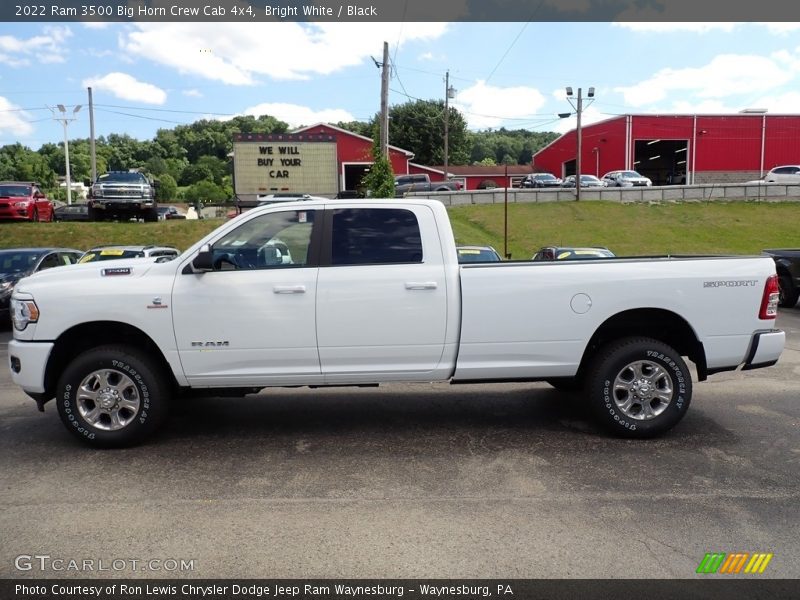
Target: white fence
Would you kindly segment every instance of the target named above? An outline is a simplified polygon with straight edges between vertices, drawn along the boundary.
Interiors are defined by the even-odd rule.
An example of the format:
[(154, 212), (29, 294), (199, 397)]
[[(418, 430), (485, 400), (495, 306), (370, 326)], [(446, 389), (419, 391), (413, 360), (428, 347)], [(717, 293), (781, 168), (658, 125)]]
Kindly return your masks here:
[[(581, 201), (607, 201), (627, 203), (646, 202), (660, 203), (714, 201), (740, 201), (793, 202), (800, 201), (800, 185), (767, 184), (763, 185), (729, 184), (704, 184), (700, 185), (648, 187), (634, 188), (581, 188)], [(454, 206), (474, 204), (501, 204), (505, 202), (506, 189), (499, 189), (452, 192), (413, 193), (408, 195), (436, 198), (448, 206)], [(507, 193), (508, 203), (527, 203), (575, 201), (575, 189), (528, 189), (508, 188)]]

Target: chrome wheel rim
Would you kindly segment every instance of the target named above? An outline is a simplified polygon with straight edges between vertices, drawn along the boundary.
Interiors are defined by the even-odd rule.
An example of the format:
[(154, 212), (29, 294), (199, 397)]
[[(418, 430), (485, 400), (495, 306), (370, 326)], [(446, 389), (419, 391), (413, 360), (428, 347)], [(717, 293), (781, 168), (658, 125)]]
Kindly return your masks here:
[(671, 402), (674, 396), (674, 390), (672, 380), (667, 371), (660, 364), (650, 361), (643, 360), (630, 363), (620, 370), (614, 381), (613, 392), (614, 400), (617, 407), (626, 417), (642, 421), (649, 420), (657, 417), (664, 412)]
[(123, 372), (115, 369), (102, 369), (93, 372), (86, 376), (78, 387), (76, 402), (77, 409), (82, 418), (90, 425), (98, 429), (106, 431), (116, 431), (122, 429), (131, 423), (139, 412), (141, 401), (139, 390), (130, 377)]

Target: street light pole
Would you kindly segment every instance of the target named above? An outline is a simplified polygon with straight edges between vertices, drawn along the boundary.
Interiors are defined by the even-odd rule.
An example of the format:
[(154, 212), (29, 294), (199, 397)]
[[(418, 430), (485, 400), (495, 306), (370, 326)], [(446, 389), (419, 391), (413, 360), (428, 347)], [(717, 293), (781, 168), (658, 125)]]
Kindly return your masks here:
[(449, 69), (446, 73), (445, 82), (445, 101), (444, 124), (444, 174), (445, 180), (449, 180), (449, 100), (455, 97), (456, 90), (449, 85)]
[[(566, 92), (568, 100), (576, 111), (577, 118), (576, 133), (577, 140), (576, 167), (575, 182), (576, 180), (576, 201), (580, 201), (581, 187), (581, 164), (582, 142), (582, 113), (584, 109), (583, 105), (582, 88), (578, 88), (577, 95), (576, 104), (572, 105), (572, 100), (573, 92), (571, 87), (567, 87)], [(594, 87), (589, 87), (586, 95), (589, 99), (589, 103), (593, 102), (595, 90)]]
[(54, 120), (59, 122), (63, 125), (64, 133), (65, 166), (66, 178), (67, 204), (71, 206), (71, 179), (67, 128), (69, 123), (77, 119), (76, 115), (81, 110), (81, 105), (76, 105), (73, 110), (72, 116), (67, 116), (66, 108), (62, 104), (58, 104), (57, 108), (61, 115), (59, 118), (53, 107), (49, 107), (53, 115)]

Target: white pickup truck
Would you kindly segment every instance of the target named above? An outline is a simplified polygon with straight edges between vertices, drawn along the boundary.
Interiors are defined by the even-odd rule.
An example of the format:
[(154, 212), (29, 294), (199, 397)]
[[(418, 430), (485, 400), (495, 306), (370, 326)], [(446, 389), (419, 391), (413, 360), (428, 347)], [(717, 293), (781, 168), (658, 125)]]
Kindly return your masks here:
[(611, 258), (603, 261), (521, 262), (460, 265), (446, 208), (436, 200), (400, 200), (315, 201), (260, 207), (229, 221), (169, 263), (142, 259), (75, 265), (32, 275), (17, 284), (12, 300), (14, 335), (8, 350), (12, 379), (42, 407), (52, 397), (68, 430), (93, 446), (121, 446), (139, 442), (164, 420), (171, 395), (250, 393), (269, 386), (363, 385), (390, 382), (454, 382), (546, 381), (558, 388), (581, 388), (596, 417), (613, 432), (628, 437), (651, 437), (672, 428), (687, 413), (692, 393), (692, 376), (682, 356), (694, 361), (699, 381), (716, 372), (774, 365), (784, 348), (785, 334), (774, 328), (779, 292), (773, 259), (766, 257)]

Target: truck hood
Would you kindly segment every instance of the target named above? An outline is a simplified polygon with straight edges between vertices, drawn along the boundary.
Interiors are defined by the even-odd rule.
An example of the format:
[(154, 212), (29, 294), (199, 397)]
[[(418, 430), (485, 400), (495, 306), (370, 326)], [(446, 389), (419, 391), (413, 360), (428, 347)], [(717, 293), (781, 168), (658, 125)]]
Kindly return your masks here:
[(100, 261), (66, 266), (49, 269), (35, 273), (20, 280), (15, 289), (20, 293), (34, 293), (35, 290), (63, 283), (80, 286), (82, 281), (92, 281), (102, 277), (117, 277), (121, 279), (139, 278), (146, 274), (156, 262), (154, 257), (144, 257), (143, 258)]

